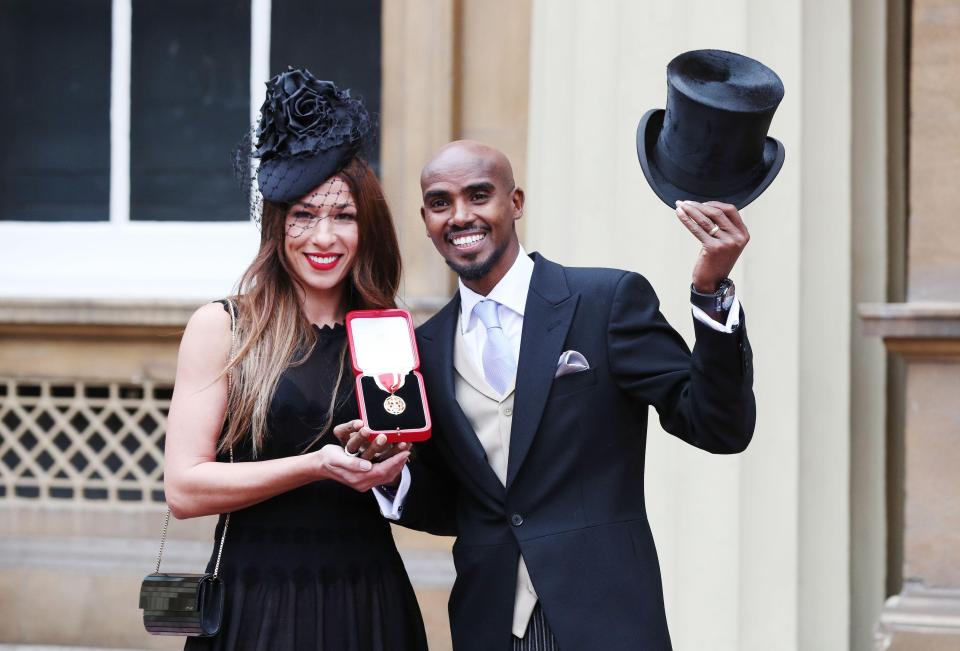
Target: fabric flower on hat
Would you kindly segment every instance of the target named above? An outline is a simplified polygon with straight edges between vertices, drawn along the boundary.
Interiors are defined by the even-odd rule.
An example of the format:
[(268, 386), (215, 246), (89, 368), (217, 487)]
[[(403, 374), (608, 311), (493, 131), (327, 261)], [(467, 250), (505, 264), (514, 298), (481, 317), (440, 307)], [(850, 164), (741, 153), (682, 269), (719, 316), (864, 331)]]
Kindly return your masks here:
[(266, 98), (261, 108), (261, 115), (254, 155), (264, 161), (277, 157), (291, 157), (309, 155), (363, 139), (371, 127), (371, 119), (360, 100), (351, 98), (349, 90), (338, 90), (332, 82), (317, 79), (308, 70), (290, 68), (267, 82)]
[(266, 97), (261, 107), (258, 123), (244, 137), (232, 153), (233, 167), (240, 186), (249, 195), (251, 218), (259, 224), (264, 202), (284, 203), (296, 200), (344, 168), (352, 159), (372, 150), (375, 139), (375, 124), (360, 98), (352, 97), (348, 89), (340, 89), (331, 81), (319, 80), (307, 70), (290, 68), (266, 82)]

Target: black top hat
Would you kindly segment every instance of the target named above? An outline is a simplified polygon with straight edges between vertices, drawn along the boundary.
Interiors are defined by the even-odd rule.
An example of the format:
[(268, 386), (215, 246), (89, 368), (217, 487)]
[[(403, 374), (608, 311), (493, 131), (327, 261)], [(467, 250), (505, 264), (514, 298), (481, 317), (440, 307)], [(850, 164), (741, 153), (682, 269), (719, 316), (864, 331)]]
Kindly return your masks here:
[(783, 82), (773, 71), (757, 61), (739, 54), (720, 50), (696, 50), (681, 54), (672, 60), (667, 67), (668, 91), (666, 109), (654, 109), (647, 112), (640, 121), (636, 137), (637, 152), (644, 175), (656, 194), (673, 209), (677, 200), (719, 200), (742, 208), (758, 197), (775, 178), (783, 164), (785, 152), (782, 143), (766, 135), (774, 113), (784, 94)]
[[(348, 89), (339, 90), (331, 81), (319, 80), (306, 69), (289, 69), (267, 82), (266, 98), (260, 110), (260, 119), (256, 129), (254, 146), (241, 144), (235, 157), (238, 170), (255, 169), (257, 187), (264, 200), (288, 203), (300, 198), (338, 172), (369, 144), (373, 122), (361, 100), (352, 98)], [(248, 165), (248, 159), (257, 162), (256, 166)], [(258, 213), (258, 206), (252, 206)]]

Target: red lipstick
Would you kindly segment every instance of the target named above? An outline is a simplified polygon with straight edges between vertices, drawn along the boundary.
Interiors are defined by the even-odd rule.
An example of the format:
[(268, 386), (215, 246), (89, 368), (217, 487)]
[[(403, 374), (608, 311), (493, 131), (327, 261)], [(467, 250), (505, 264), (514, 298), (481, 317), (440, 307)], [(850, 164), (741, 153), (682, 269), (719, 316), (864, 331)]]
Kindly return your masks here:
[[(309, 265), (313, 268), (319, 271), (327, 271), (333, 269), (339, 262), (342, 257), (342, 254), (304, 254)], [(316, 261), (314, 258), (329, 258), (333, 256), (333, 261), (324, 263)]]

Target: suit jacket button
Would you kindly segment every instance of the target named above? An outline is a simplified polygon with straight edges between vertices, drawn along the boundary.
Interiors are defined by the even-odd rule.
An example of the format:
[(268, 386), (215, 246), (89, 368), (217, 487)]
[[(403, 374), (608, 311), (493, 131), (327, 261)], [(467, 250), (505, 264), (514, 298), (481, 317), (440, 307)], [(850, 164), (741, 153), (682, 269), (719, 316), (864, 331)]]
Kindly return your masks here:
[(515, 513), (511, 517), (510, 521), (513, 526), (518, 527), (522, 525), (524, 521), (523, 517), (519, 514)]

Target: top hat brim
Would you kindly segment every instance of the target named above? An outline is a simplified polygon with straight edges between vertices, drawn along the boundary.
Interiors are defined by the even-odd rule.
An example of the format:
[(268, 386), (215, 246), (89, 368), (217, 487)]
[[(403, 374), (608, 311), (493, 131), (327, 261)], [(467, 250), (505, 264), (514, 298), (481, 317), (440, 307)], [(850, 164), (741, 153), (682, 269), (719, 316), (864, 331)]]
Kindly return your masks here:
[(757, 180), (745, 187), (731, 188), (729, 192), (707, 196), (692, 190), (679, 187), (660, 170), (652, 156), (663, 124), (666, 109), (652, 109), (644, 114), (637, 128), (636, 139), (637, 154), (644, 175), (651, 187), (660, 199), (671, 208), (676, 208), (676, 201), (691, 200), (700, 202), (719, 201), (734, 205), (739, 211), (756, 199), (770, 184), (778, 174), (784, 162), (785, 152), (783, 145), (777, 140), (768, 136), (765, 141), (762, 164), (762, 173), (758, 175)]
[(342, 145), (310, 155), (294, 157), (277, 157), (261, 162), (257, 174), (258, 187), (264, 200), (280, 203), (289, 203), (302, 198), (311, 191), (342, 170), (356, 152), (357, 148), (354, 143), (347, 142)]

